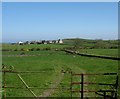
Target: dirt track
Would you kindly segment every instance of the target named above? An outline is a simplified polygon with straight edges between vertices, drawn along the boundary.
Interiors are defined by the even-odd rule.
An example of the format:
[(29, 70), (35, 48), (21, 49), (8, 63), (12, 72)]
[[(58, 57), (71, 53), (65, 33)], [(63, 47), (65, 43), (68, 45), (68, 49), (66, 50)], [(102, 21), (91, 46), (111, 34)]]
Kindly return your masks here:
[(39, 97), (48, 97), (54, 93), (55, 91), (55, 89), (60, 83), (61, 82), (64, 75), (64, 73), (61, 73), (61, 75), (59, 79), (56, 79), (55, 83), (50, 86), (51, 89), (48, 89), (43, 92)]
[[(64, 76), (64, 73), (61, 73), (61, 75), (59, 79), (56, 79), (55, 84), (52, 84), (51, 87), (50, 87), (51, 89), (47, 89), (47, 90), (45, 90), (39, 97), (48, 97), (51, 96), (55, 92), (55, 88), (57, 88), (57, 87), (60, 83), (61, 82)], [(84, 76), (84, 82), (87, 82), (87, 77), (86, 76)], [(84, 70), (81, 69), (80, 73), (83, 73), (84, 74), (86, 73)], [(84, 90), (87, 90), (87, 85), (84, 85)], [(87, 97), (88, 96), (87, 93), (84, 93), (84, 97)], [(80, 97), (81, 97), (81, 94), (80, 94)], [(53, 88), (53, 89), (52, 89)]]

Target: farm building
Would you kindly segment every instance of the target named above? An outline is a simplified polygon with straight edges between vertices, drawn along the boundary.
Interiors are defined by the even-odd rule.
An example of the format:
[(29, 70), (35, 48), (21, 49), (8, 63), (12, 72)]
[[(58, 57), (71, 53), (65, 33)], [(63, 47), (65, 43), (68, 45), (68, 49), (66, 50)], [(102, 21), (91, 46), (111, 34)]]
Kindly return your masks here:
[(24, 43), (21, 41), (18, 42), (19, 45), (23, 45)]
[(18, 43), (19, 45), (28, 44), (56, 44), (54, 43), (58, 44), (56, 43), (61, 44), (63, 43), (62, 39), (57, 39), (59, 40), (45, 40), (33, 41), (28, 41), (24, 42), (20, 41)]
[(59, 39), (58, 42), (60, 44), (64, 43), (63, 42), (62, 39)]

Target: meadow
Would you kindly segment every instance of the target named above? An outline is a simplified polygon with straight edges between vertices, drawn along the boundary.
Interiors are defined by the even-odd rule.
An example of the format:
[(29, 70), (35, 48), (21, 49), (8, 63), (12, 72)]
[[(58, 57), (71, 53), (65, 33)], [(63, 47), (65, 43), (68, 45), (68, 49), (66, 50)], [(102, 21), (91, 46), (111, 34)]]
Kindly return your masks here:
[[(118, 72), (118, 61), (114, 60), (95, 58), (93, 58), (75, 55), (73, 54), (69, 54), (63, 51), (59, 50), (65, 47), (69, 47), (71, 45), (62, 44), (64, 45), (54, 44), (49, 44), (43, 45), (45, 44), (37, 45), (16, 45), (4, 44), (2, 49), (12, 49), (12, 51), (3, 51), (2, 54), (2, 63), (9, 67), (10, 66), (14, 66), (14, 70), (19, 71), (41, 71), (41, 73), (20, 73), (21, 76), (26, 82), (30, 87), (36, 87), (36, 89), (32, 89), (32, 90), (38, 97), (40, 96), (44, 96), (44, 92), (49, 93), (49, 92), (48, 88), (52, 88), (54, 87), (57, 89), (51, 90), (54, 92), (48, 97), (70, 97), (70, 92), (71, 76), (70, 72), (75, 73), (105, 73)], [(22, 88), (23, 89), (14, 89), (10, 88), (6, 89), (7, 98), (8, 97), (33, 97), (33, 95), (26, 89), (25, 88), (23, 84), (18, 78), (16, 74), (8, 73), (7, 72), (6, 81), (6, 85), (9, 86), (14, 86)], [(118, 57), (118, 50), (116, 49), (82, 49), (78, 51), (81, 53), (85, 53), (101, 55), (106, 55), (111, 56)], [(96, 77), (91, 76), (93, 77), (86, 77), (87, 82), (88, 81), (108, 83), (114, 83), (115, 81), (115, 77), (104, 77), (106, 78), (100, 77)], [(87, 89), (91, 89), (96, 90), (102, 87), (100, 86), (97, 85), (93, 86), (86, 86)], [(31, 48), (38, 48), (41, 50), (35, 50), (35, 49), (32, 51), (26, 50)], [(79, 92), (78, 94), (74, 93), (72, 97), (79, 97)], [(74, 80), (76, 81), (80, 81), (80, 77), (75, 77)], [(77, 86), (73, 86), (74, 89), (78, 89), (79, 91), (80, 85)], [(91, 93), (87, 95), (90, 96), (94, 96), (95, 94), (96, 93)], [(50, 47), (50, 49), (45, 50), (47, 49), (46, 48)], [(25, 53), (22, 56), (21, 53)], [(61, 72), (63, 69), (64, 73)], [(17, 51), (14, 50), (17, 49)], [(25, 50), (20, 50), (23, 49)], [(52, 86), (55, 85), (57, 86)]]
[(102, 55), (107, 56), (118, 57), (118, 49), (82, 49), (78, 51), (81, 53), (89, 54)]

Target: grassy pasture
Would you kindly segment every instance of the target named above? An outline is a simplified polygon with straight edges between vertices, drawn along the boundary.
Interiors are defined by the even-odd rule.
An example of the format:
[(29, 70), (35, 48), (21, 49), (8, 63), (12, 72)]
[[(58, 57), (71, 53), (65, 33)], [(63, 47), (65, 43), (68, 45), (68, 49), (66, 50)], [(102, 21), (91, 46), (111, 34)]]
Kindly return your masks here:
[(38, 48), (43, 49), (45, 48), (58, 49), (66, 47), (69, 47), (69, 45), (63, 44), (32, 44), (28, 45), (30, 44), (25, 45), (21, 45), (15, 44), (16, 45), (7, 44), (3, 44), (2, 47), (2, 49), (9, 49), (13, 50), (17, 49), (18, 50), (25, 49), (26, 50), (30, 48), (36, 48), (34, 49)]
[[(22, 74), (21, 75), (26, 82), (30, 87), (37, 87), (44, 88), (48, 88), (54, 84), (55, 84), (57, 78), (58, 79), (58, 81), (61, 76), (61, 71), (63, 68), (66, 72), (63, 77), (61, 83), (58, 85), (59, 89), (58, 91), (57, 88), (52, 96), (53, 97), (59, 96), (62, 97), (70, 97), (70, 92), (61, 88), (65, 87), (63, 88), (69, 88), (70, 86), (70, 74), (67, 72), (70, 70), (75, 73), (84, 73), (82, 72), (89, 73), (95, 73), (114, 72), (118, 72), (118, 61), (105, 59), (93, 58), (86, 57), (75, 55), (69, 54), (65, 54), (67, 53), (61, 51), (47, 50), (49, 51), (44, 50), (40, 50), (40, 51), (12, 51), (6, 52), (8, 51), (1, 53), (3, 54), (2, 58), (3, 63), (9, 66), (14, 66), (15, 70), (20, 71), (38, 71), (43, 70), (46, 72), (42, 73), (35, 73), (37, 74), (29, 73), (30, 74), (26, 73)], [(7, 96), (21, 97), (29, 97), (33, 95), (26, 89), (7, 89)], [(23, 88), (25, 88), (22, 83), (15, 74), (7, 74), (7, 82), (6, 80), (7, 86), (15, 86)], [(105, 49), (107, 50), (101, 49), (97, 50), (97, 49), (86, 49), (85, 51), (87, 50), (87, 53), (98, 54), (113, 56), (117, 56), (116, 51), (117, 53), (117, 49), (112, 50), (110, 49)], [(94, 77), (87, 77), (86, 79), (89, 81), (101, 82), (105, 82), (109, 83), (110, 82), (114, 82), (114, 78), (112, 77), (107, 78), (106, 76), (104, 80), (102, 79), (104, 78)], [(38, 97), (39, 96), (47, 89), (32, 89), (35, 93)], [(54, 48), (61, 48), (67, 45), (40, 45), (39, 47), (42, 48), (47, 46), (51, 46)], [(14, 48), (12, 49), (21, 48), (20, 44), (19, 47), (14, 45), (9, 45), (9, 48)], [(101, 88), (98, 86), (86, 87), (89, 89), (96, 89)], [(80, 77), (77, 77), (73, 79), (76, 81), (80, 81)], [(29, 48), (33, 48), (33, 46), (37, 47), (39, 46), (35, 45), (29, 45)], [(75, 86), (72, 88), (76, 89), (79, 89), (79, 86)], [(2, 47), (4, 48), (8, 48), (7, 44)], [(24, 55), (20, 55), (21, 52), (23, 52), (26, 54)], [(79, 94), (73, 94), (73, 96), (79, 96)], [(28, 46), (23, 46), (26, 48), (28, 48)], [(90, 94), (91, 97), (94, 94)], [(83, 52), (84, 54), (84, 49)]]
[(79, 52), (82, 53), (90, 54), (101, 55), (109, 56), (118, 57), (118, 49), (80, 49)]

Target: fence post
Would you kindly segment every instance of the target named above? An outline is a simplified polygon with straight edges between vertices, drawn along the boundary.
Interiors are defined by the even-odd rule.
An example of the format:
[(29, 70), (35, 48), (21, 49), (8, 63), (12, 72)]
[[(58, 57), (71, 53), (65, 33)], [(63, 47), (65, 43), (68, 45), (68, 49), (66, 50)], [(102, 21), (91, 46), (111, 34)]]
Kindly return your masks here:
[(84, 74), (81, 74), (81, 99), (83, 99), (83, 86), (84, 78)]
[(72, 99), (72, 71), (71, 74), (71, 84), (70, 88), (71, 92), (71, 99)]
[(104, 99), (106, 99), (106, 92), (104, 92)]
[(3, 77), (4, 83), (3, 88), (4, 86), (4, 99), (6, 99), (6, 88), (5, 90), (6, 84), (6, 72), (4, 71)]

